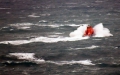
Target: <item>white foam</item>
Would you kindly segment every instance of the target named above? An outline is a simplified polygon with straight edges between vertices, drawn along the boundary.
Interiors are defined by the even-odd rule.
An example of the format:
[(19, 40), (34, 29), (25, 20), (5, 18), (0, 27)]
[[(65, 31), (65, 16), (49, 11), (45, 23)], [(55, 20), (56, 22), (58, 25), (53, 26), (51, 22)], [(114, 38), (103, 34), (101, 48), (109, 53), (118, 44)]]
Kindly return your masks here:
[(17, 59), (28, 59), (26, 60), (33, 59), (31, 60), (36, 59), (32, 56), (34, 56), (34, 53), (9, 53), (10, 56), (15, 56), (19, 58)]
[(30, 43), (30, 41), (28, 40), (16, 40), (12, 41), (1, 41), (0, 44), (7, 44), (18, 45)]
[(42, 23), (46, 23), (48, 21), (44, 20), (40, 20), (39, 22)]
[(68, 26), (77, 27), (84, 25), (88, 25), (86, 24), (77, 24), (79, 25), (75, 24), (67, 24)]
[(74, 31), (69, 34), (70, 37), (83, 37), (84, 33), (87, 28), (88, 25), (86, 24), (82, 25), (81, 26), (77, 28), (78, 29)]
[(91, 62), (93, 61), (87, 60), (81, 60), (77, 61), (74, 60), (70, 61), (47, 61), (45, 62), (52, 63), (58, 65), (65, 65), (66, 64), (71, 65), (76, 64), (89, 65), (95, 65)]
[(85, 24), (64, 24), (66, 25), (60, 24), (48, 24), (50, 25), (44, 24), (38, 24), (41, 23), (45, 23), (49, 21), (44, 20), (40, 20), (39, 23), (34, 24), (34, 23), (25, 22), (21, 23), (10, 24), (8, 25), (15, 27), (23, 29), (22, 28), (22, 27), (26, 27), (26, 28), (34, 25), (35, 26), (41, 26), (39, 27), (44, 26), (53, 28), (57, 28), (60, 27), (65, 26), (78, 27), (82, 25), (87, 25)]
[(50, 35), (47, 37), (56, 38), (54, 37), (59, 37), (59, 35)]
[(62, 33), (53, 33), (56, 34), (64, 34)]
[(20, 23), (10, 24), (10, 26), (30, 26), (35, 24), (31, 23), (27, 22), (29, 23)]
[(9, 53), (9, 55), (7, 56), (11, 57), (9, 56), (14, 56), (18, 58), (19, 59), (26, 60), (37, 63), (37, 64), (41, 63), (45, 63), (45, 60), (43, 59), (38, 59), (33, 56), (36, 54), (32, 53)]
[(102, 23), (100, 23), (98, 24), (93, 27), (94, 31), (94, 37), (100, 37), (113, 36), (110, 32), (110, 30), (109, 29), (104, 27)]
[(34, 13), (30, 15), (27, 16), (29, 17), (31, 17), (36, 18), (41, 16), (36, 16), (36, 14)]
[(59, 37), (53, 38), (45, 37), (41, 36), (41, 37), (34, 38), (27, 40), (20, 40), (6, 41), (1, 41), (0, 44), (10, 44), (17, 45), (26, 44), (34, 42), (42, 42), (49, 43), (53, 43), (61, 41), (74, 41), (79, 40), (88, 39), (88, 37), (82, 37), (84, 38), (76, 37)]
[(23, 30), (32, 28), (30, 27), (20, 27), (17, 29), (23, 29)]
[(95, 40), (103, 40), (101, 39), (92, 39)]
[[(88, 25), (86, 24), (64, 24), (66, 25), (60, 24), (53, 24), (45, 25), (47, 24), (43, 25), (39, 25), (38, 23), (38, 26), (46, 26), (54, 28), (65, 26), (78, 27), (82, 25)], [(48, 22), (45, 20), (40, 20), (42, 21), (38, 21), (41, 22)]]
[(22, 30), (30, 29), (32, 25), (35, 25), (32, 23), (16, 23), (14, 24), (10, 24), (11, 27), (14, 27), (18, 29), (24, 29)]
[(98, 46), (93, 45), (89, 47), (85, 47), (85, 49), (92, 49), (100, 47)]
[(71, 48), (68, 50), (74, 50), (85, 49), (94, 49), (99, 47), (100, 46), (93, 45), (92, 46), (81, 48)]
[(29, 41), (39, 42), (43, 42), (50, 43), (62, 41), (74, 41), (78, 40), (87, 39), (87, 37), (82, 38), (76, 37), (73, 38), (69, 37), (60, 37), (54, 38), (42, 37), (37, 37), (39, 38), (34, 38)]
[(8, 53), (10, 54), (5, 56), (9, 57), (13, 57), (11, 56), (17, 57), (17, 59), (23, 60), (27, 60), (31, 62), (34, 62), (38, 64), (43, 63), (50, 63), (58, 65), (63, 65), (67, 64), (70, 65), (77, 64), (90, 65), (95, 65), (91, 62), (93, 61), (88, 60), (84, 60), (74, 61), (76, 60), (68, 61), (46, 61), (43, 59), (38, 59), (34, 57), (35, 53)]
[(65, 26), (61, 24), (62, 25), (56, 24), (52, 24), (54, 25), (37, 25), (40, 26), (45, 26), (55, 28), (62, 26)]

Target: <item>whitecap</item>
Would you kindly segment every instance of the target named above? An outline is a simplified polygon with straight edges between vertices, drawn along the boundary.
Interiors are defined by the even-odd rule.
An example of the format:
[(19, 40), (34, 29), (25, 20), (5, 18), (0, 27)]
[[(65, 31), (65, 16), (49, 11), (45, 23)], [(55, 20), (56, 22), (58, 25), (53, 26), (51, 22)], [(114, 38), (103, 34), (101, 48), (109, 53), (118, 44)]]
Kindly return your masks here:
[(32, 53), (9, 53), (9, 56), (15, 56), (19, 59), (23, 59), (32, 60), (36, 58), (32, 57), (36, 54)]
[(32, 25), (35, 25), (32, 23), (17, 23), (13, 24), (10, 24), (10, 26), (18, 29), (27, 30), (25, 29), (30, 29)]
[[(38, 26), (43, 26), (47, 27), (56, 28), (63, 26), (66, 26), (61, 24), (60, 25), (58, 24), (53, 24), (45, 25), (47, 24), (43, 25), (38, 24)], [(43, 21), (46, 22), (48, 21)], [(42, 22), (41, 20), (40, 22)]]
[(29, 41), (39, 42), (43, 42), (50, 43), (62, 41), (73, 41), (85, 39), (89, 39), (86, 37), (82, 38), (76, 37), (70, 38), (72, 37), (59, 37), (55, 38), (43, 37), (36, 37), (38, 38), (34, 38)]
[[(15, 57), (19, 60), (24, 60), (22, 61), (26, 60), (30, 62), (33, 62), (37, 64), (45, 63), (49, 63), (59, 65), (65, 65), (66, 64), (71, 65), (76, 64), (89, 65), (96, 65), (94, 64), (93, 64), (91, 60), (81, 60), (77, 61), (73, 60), (69, 61), (45, 61), (44, 59), (40, 59), (39, 57), (39, 59), (35, 57), (35, 53), (10, 53), (7, 55), (5, 56), (10, 58)], [(10, 62), (11, 62), (11, 61), (10, 60)], [(8, 61), (8, 63), (9, 63), (9, 62)], [(17, 62), (16, 61), (16, 63), (17, 63)], [(19, 63), (19, 62), (18, 61), (18, 63)]]
[(24, 60), (26, 60), (37, 63), (37, 64), (41, 63), (45, 63), (45, 60), (43, 59), (38, 59), (33, 56), (36, 54), (32, 53), (8, 53), (10, 54), (6, 56), (8, 57), (12, 57), (13, 56), (17, 57), (17, 59)]
[(88, 25), (86, 24), (66, 24), (69, 26), (74, 27), (78, 27), (84, 25)]
[(87, 28), (88, 24), (83, 24), (85, 25), (81, 25), (81, 26), (76, 29), (78, 30), (75, 30), (68, 35), (71, 37), (83, 37), (84, 33)]
[(41, 23), (47, 23), (49, 21), (43, 20), (38, 21)]
[(20, 27), (17, 29), (23, 29), (23, 30), (32, 28), (30, 27)]
[(98, 48), (100, 46), (93, 45), (89, 47), (85, 47), (85, 49), (91, 49)]
[(71, 65), (76, 64), (89, 65), (94, 65), (91, 60), (81, 60), (77, 61), (74, 60), (70, 61), (47, 61), (45, 62), (50, 63), (58, 65), (65, 65), (66, 64)]
[(29, 17), (36, 18), (40, 17), (41, 16), (37, 16), (34, 12), (33, 14), (27, 16)]
[(53, 38), (47, 37), (40, 36), (42, 37), (38, 37), (27, 40), (20, 40), (6, 41), (1, 41), (0, 44), (8, 44), (17, 45), (26, 44), (34, 42), (40, 42), (49, 43), (53, 43), (61, 41), (65, 42), (68, 41), (75, 41), (79, 40), (88, 39), (88, 37), (82, 37), (84, 38), (76, 37), (57, 37)]
[(95, 40), (103, 40), (101, 39), (92, 39)]
[(55, 38), (55, 37), (59, 37), (59, 35), (48, 35), (48, 37)]
[[(41, 24), (43, 25), (39, 24), (37, 25), (39, 26), (46, 26), (54, 28), (66, 26), (74, 27), (78, 27), (84, 25), (88, 25), (86, 24), (48, 24), (50, 25), (43, 24), (45, 25)], [(38, 22), (43, 22), (43, 23), (48, 21), (45, 20), (42, 20)], [(34, 24), (36, 25), (38, 24)]]
[(35, 24), (27, 22), (25, 23), (20, 23), (10, 24), (10, 26), (30, 26)]
[(110, 32), (110, 30), (109, 29), (104, 27), (102, 23), (100, 23), (98, 24), (93, 27), (94, 31), (94, 37), (102, 37), (113, 36)]
[(92, 46), (81, 48), (70, 48), (67, 50), (74, 50), (85, 49), (94, 49), (99, 47), (100, 46), (93, 45)]
[(53, 33), (56, 34), (64, 34), (62, 33)]
[(30, 43), (32, 41), (26, 40), (16, 40), (12, 41), (1, 41), (0, 44), (7, 44), (18, 45)]

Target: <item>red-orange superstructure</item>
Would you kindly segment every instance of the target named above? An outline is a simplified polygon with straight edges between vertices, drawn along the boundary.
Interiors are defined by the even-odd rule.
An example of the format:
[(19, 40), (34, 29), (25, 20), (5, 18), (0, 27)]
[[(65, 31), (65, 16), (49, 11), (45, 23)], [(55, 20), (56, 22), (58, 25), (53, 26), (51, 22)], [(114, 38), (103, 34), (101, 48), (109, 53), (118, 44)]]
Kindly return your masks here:
[(87, 29), (84, 34), (83, 36), (92, 36), (94, 33), (94, 28), (93, 30), (92, 26), (88, 25)]

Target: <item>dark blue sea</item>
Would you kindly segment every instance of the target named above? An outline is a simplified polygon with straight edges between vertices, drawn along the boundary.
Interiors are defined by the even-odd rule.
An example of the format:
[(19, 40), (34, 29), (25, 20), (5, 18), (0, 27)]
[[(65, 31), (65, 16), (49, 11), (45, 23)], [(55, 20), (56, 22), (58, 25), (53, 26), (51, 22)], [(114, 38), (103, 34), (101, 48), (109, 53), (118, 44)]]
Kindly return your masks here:
[[(0, 75), (120, 75), (120, 37), (119, 39), (120, 33), (120, 0), (0, 0)], [(69, 36), (70, 32), (71, 32), (77, 29), (80, 25), (89, 24), (92, 26), (99, 24), (100, 23), (102, 23), (105, 27), (109, 29), (111, 34), (113, 34), (113, 36), (107, 37), (91, 37), (87, 39), (70, 39)]]

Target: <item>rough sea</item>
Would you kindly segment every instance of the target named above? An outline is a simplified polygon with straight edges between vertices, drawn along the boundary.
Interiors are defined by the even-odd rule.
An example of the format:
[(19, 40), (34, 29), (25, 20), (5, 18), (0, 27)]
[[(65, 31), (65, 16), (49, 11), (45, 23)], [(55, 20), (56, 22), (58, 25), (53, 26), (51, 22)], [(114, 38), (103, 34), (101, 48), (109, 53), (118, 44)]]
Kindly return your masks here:
[[(120, 75), (120, 27), (120, 0), (0, 0), (0, 75)], [(109, 29), (111, 34), (113, 34), (113, 36), (105, 37), (92, 37), (80, 39), (78, 38), (70, 38), (69, 34), (78, 28), (79, 26), (89, 24), (92, 26), (99, 24), (100, 23), (102, 23), (105, 27)]]

